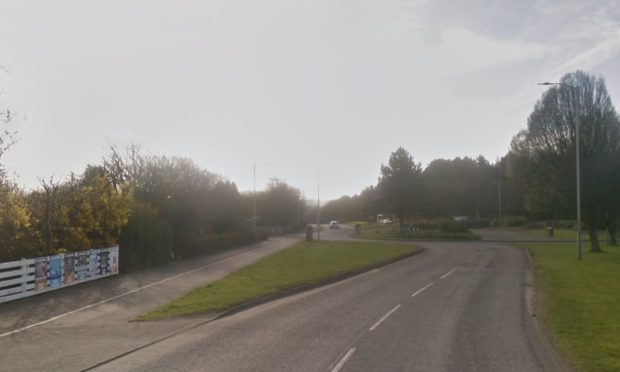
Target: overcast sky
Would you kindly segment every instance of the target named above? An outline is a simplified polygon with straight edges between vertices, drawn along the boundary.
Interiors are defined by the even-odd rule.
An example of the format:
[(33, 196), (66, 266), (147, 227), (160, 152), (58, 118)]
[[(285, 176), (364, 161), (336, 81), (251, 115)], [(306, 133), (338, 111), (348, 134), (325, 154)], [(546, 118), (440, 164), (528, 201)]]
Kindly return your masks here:
[(617, 1), (523, 0), (436, 0), (422, 1), (392, 0), (102, 1), (0, 1), (0, 104), (21, 114), (11, 125), (19, 131), (18, 142), (4, 160), (23, 187), (36, 186), (37, 178), (82, 171), (87, 163), (98, 163), (111, 144), (139, 143), (150, 152), (190, 157), (200, 165), (237, 183), (240, 190), (252, 189), (252, 164), (257, 163), (257, 185), (261, 189), (271, 176), (283, 179), (314, 197), (316, 193), (316, 170), (319, 163), (322, 198), (328, 199), (359, 192), (365, 186), (376, 183), (380, 166), (399, 145), (404, 147), (425, 166), (433, 159), (483, 155), (492, 161), (506, 153), (513, 135), (525, 126), (527, 116), (543, 90), (536, 82), (558, 79), (564, 73), (580, 69), (604, 76), (615, 104), (620, 105), (620, 8)]

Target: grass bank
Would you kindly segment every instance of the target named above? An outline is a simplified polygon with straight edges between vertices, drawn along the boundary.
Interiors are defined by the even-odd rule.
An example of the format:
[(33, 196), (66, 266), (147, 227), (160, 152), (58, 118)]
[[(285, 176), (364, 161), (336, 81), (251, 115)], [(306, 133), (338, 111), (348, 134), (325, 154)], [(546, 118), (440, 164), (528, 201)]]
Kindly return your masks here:
[(204, 287), (194, 289), (183, 296), (153, 311), (140, 316), (137, 320), (153, 320), (204, 313), (220, 312), (230, 308), (266, 297), (298, 288), (319, 284), (347, 274), (354, 273), (419, 252), (421, 248), (410, 245), (369, 242), (324, 241), (320, 242), (302, 242), (275, 254), (264, 258), (221, 279)]
[(603, 247), (607, 253), (589, 253), (586, 244), (583, 261), (576, 261), (576, 249), (574, 243), (526, 243), (533, 256), (536, 269), (538, 290), (544, 321), (560, 351), (570, 362), (580, 370), (589, 371), (620, 371), (620, 247)]

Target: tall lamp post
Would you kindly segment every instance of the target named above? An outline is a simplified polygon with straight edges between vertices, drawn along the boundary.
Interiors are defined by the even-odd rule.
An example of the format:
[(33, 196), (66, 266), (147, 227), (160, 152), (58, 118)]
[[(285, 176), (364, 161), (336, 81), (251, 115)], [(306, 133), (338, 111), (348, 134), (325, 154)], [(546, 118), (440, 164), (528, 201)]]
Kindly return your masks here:
[(253, 167), (253, 207), (252, 226), (252, 232), (256, 234), (256, 165), (254, 162)]
[(317, 163), (317, 241), (320, 241), (320, 191), (319, 172), (319, 168)]
[[(580, 159), (580, 139), (579, 132), (580, 126), (578, 114), (575, 114), (575, 130), (576, 152), (576, 190), (577, 196), (576, 200), (577, 206), (577, 259), (582, 261), (582, 247), (581, 224), (581, 204)], [(571, 89), (575, 90), (578, 88), (572, 85), (563, 83), (544, 82), (537, 85), (550, 86), (555, 86), (553, 85), (570, 87)]]

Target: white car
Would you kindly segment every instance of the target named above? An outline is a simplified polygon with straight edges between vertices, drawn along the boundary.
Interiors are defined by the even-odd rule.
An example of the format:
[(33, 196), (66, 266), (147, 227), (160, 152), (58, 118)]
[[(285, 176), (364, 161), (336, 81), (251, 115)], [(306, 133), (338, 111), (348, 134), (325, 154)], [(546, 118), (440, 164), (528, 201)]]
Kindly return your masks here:
[(332, 229), (339, 229), (339, 225), (338, 221), (331, 221), (329, 224), (329, 228)]

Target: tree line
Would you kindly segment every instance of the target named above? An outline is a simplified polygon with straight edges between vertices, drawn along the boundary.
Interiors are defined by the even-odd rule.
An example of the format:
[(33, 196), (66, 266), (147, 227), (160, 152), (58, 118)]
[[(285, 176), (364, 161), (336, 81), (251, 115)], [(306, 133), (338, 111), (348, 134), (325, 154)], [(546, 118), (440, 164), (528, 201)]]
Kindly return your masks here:
[[(248, 243), (265, 237), (274, 225), (285, 231), (299, 229), (303, 224), (302, 217), (305, 211), (305, 203), (299, 190), (279, 180), (272, 180), (265, 190), (255, 193), (240, 193), (235, 184), (222, 176), (203, 169), (190, 159), (147, 154), (137, 145), (132, 145), (123, 150), (113, 147), (99, 164), (88, 165), (82, 173), (70, 175), (63, 179), (49, 178), (40, 180), (40, 186), (30, 191), (21, 189), (3, 173), (0, 179), (0, 261), (105, 247), (120, 244), (121, 264), (125, 269), (163, 263), (172, 259), (182, 258)], [(257, 205), (257, 231), (251, 231), (254, 199)]]
[(392, 153), (387, 164), (382, 165), (377, 183), (352, 196), (344, 196), (325, 205), (322, 212), (326, 218), (353, 221), (373, 219), (379, 213), (393, 213), (402, 224), (406, 221), (444, 217), (465, 216), (482, 223), (492, 219), (499, 225), (510, 221), (545, 220), (551, 224), (564, 220), (575, 220), (577, 187), (576, 178), (577, 125), (580, 131), (579, 143), (581, 168), (582, 227), (589, 232), (592, 252), (601, 252), (597, 231), (604, 228), (609, 232), (611, 243), (615, 246), (620, 207), (620, 120), (605, 86), (604, 79), (581, 71), (568, 74), (542, 94), (528, 118), (527, 127), (514, 136), (507, 154), (492, 164), (481, 156), (475, 158), (436, 159), (423, 169), (402, 146)]
[(512, 180), (505, 176), (506, 157), (492, 164), (481, 156), (474, 158), (467, 157), (451, 159), (435, 159), (424, 170), (420, 163), (416, 163), (410, 153), (402, 146), (392, 153), (387, 164), (381, 166), (378, 184), (367, 187), (359, 194), (352, 196), (345, 196), (327, 203), (323, 208), (322, 213), (326, 218), (347, 221), (373, 221), (379, 213), (391, 213), (400, 221), (422, 219), (432, 219), (446, 217), (465, 216), (475, 220), (489, 220), (499, 217), (499, 197), (501, 193), (501, 207), (503, 215), (525, 215), (526, 211), (523, 205), (523, 195), (519, 186)]

